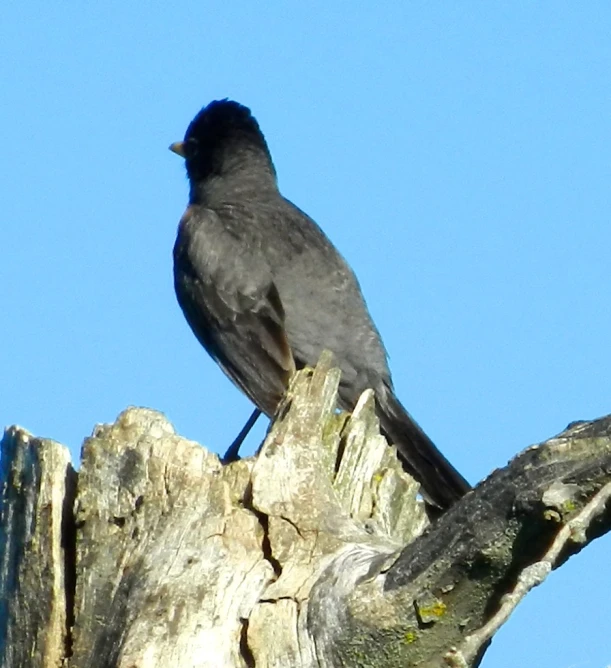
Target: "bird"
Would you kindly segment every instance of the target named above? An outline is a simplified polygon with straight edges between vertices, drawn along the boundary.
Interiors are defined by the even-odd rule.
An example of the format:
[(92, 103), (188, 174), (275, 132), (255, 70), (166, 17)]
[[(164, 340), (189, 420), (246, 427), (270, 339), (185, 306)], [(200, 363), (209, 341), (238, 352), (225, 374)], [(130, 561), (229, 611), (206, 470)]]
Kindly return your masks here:
[(338, 407), (351, 412), (364, 389), (373, 388), (381, 431), (395, 447), (405, 470), (420, 483), (423, 500), (436, 510), (445, 511), (472, 488), (462, 475), (454, 468), (402, 405), (395, 393), (385, 347), (370, 314), (357, 279), (352, 269), (316, 222), (281, 194), (271, 153), (261, 128), (248, 107), (230, 99), (219, 99), (203, 107), (188, 125), (183, 141), (173, 143), (169, 149), (184, 158), (189, 185), (189, 203), (179, 223), (173, 253), (175, 293), (181, 309), (196, 338), (236, 386), (256, 405), (254, 419), (260, 411), (272, 418), (296, 370), (315, 365), (323, 349), (330, 350), (341, 373), (338, 394)]

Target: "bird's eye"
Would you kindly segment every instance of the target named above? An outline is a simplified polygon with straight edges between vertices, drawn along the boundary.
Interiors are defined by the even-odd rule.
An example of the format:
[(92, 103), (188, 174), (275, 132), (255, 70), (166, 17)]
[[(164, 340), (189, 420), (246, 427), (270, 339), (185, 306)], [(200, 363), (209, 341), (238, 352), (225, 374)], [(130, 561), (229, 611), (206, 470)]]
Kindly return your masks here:
[(198, 147), (198, 141), (193, 138), (188, 138), (184, 143), (186, 155), (192, 156), (197, 153)]

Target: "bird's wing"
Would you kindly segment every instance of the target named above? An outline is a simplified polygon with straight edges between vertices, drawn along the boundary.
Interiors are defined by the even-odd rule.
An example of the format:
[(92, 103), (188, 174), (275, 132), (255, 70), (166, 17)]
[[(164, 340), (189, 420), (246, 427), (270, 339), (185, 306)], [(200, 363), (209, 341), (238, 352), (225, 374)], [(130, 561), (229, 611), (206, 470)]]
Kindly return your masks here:
[(199, 207), (190, 207), (181, 221), (178, 238), (174, 250), (174, 275), (177, 298), (188, 322), (198, 339), (229, 377), (267, 415), (273, 414), (295, 368), (294, 362), (284, 326), (284, 310), (268, 264), (254, 244), (246, 243), (227, 227), (215, 212)]

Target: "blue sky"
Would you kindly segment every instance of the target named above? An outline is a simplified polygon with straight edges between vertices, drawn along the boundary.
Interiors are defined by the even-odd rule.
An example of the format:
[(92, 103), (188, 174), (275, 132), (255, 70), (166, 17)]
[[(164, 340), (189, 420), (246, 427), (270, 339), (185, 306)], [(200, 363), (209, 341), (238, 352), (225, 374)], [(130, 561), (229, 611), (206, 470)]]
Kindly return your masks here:
[[(611, 412), (610, 304), (611, 4), (517, 2), (253, 3), (132, 3), (6, 2), (0, 14), (2, 173), (0, 188), (3, 212), (0, 292), (3, 309), (0, 355), (4, 378), (0, 419), (68, 444), (75, 455), (96, 422), (110, 422), (128, 405), (145, 405), (165, 412), (180, 433), (222, 452), (250, 414), (251, 406), (212, 363), (191, 334), (174, 300), (170, 251), (188, 192), (182, 163), (166, 147), (181, 137), (194, 114), (210, 100), (229, 96), (251, 107), (267, 137), (284, 193), (319, 222), (354, 267), (388, 349), (398, 396), (449, 458), (475, 483), (528, 445), (557, 434), (572, 420), (594, 418)], [(611, 664), (608, 628), (611, 604), (610, 538), (606, 537), (575, 558), (530, 595), (494, 641), (484, 665), (601, 668)]]

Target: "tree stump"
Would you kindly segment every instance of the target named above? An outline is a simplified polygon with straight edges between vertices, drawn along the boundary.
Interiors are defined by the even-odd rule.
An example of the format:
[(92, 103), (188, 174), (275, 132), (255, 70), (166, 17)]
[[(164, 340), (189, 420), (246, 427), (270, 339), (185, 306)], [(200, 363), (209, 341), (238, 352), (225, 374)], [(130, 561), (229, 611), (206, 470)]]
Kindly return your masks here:
[(111, 425), (98, 426), (84, 444), (79, 473), (73, 470), (66, 447), (11, 426), (2, 440), (0, 554), (0, 666), (8, 668), (116, 668), (408, 666), (478, 666), (490, 639), (530, 588), (611, 526), (611, 418), (572, 425), (563, 433), (518, 455), (505, 469), (498, 470), (431, 525), (417, 495), (418, 485), (406, 474), (379, 431), (372, 392), (364, 392), (352, 416), (335, 411), (339, 374), (325, 354), (316, 369), (298, 372), (258, 455), (226, 465), (198, 444), (179, 437), (161, 413), (130, 407)]

